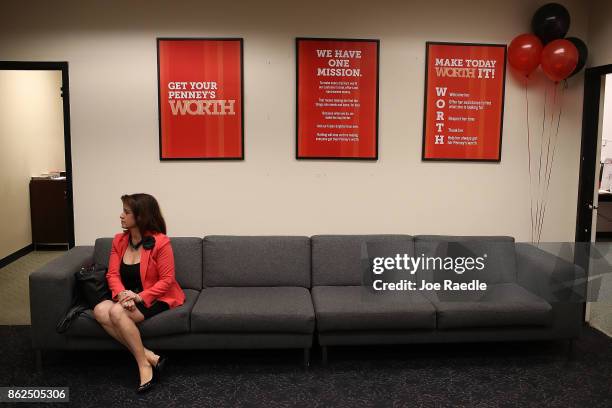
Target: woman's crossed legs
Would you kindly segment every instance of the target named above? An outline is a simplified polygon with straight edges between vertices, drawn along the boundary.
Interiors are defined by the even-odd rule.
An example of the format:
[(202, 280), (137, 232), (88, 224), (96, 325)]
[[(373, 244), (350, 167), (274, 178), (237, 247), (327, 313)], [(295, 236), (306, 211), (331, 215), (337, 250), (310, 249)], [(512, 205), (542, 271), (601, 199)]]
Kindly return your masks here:
[(152, 377), (152, 367), (157, 364), (159, 356), (154, 353), (143, 345), (139, 329), (135, 324), (145, 319), (142, 313), (136, 308), (130, 311), (124, 308), (121, 303), (110, 300), (104, 300), (95, 306), (93, 312), (96, 319), (109, 334), (129, 349), (134, 356), (138, 365), (141, 380), (140, 384), (148, 382)]

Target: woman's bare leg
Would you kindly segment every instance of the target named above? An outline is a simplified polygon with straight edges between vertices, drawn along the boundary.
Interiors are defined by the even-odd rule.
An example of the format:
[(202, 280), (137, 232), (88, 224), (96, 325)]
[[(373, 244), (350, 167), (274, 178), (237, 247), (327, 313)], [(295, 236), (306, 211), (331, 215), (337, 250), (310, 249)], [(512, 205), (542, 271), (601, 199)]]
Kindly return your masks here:
[[(96, 319), (105, 330), (110, 335), (122, 344), (129, 350), (129, 348), (121, 335), (114, 326), (110, 318), (110, 310), (115, 303), (111, 300), (106, 300), (96, 305), (93, 310)], [(160, 356), (145, 347), (145, 353), (150, 364), (156, 365)]]
[[(124, 309), (122, 305), (118, 303), (113, 305), (110, 311), (110, 319), (117, 331), (125, 341), (127, 346), (132, 353), (137, 362), (140, 374), (140, 385), (148, 382), (153, 377), (152, 365), (147, 359), (139, 330), (134, 320), (128, 316), (128, 311)], [(135, 313), (137, 319), (140, 317), (139, 321), (144, 320), (144, 316), (137, 309), (130, 313)]]

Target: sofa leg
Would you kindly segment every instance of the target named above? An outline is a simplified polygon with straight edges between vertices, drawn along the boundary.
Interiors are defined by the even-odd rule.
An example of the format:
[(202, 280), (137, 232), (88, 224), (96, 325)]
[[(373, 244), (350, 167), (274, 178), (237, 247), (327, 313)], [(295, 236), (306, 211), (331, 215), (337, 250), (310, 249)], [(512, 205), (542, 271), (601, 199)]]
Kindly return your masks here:
[(36, 350), (35, 351), (35, 368), (37, 373), (41, 373), (42, 371), (42, 350), (38, 349)]
[(306, 369), (307, 368), (310, 366), (310, 348), (304, 348), (303, 351), (303, 365)]
[(325, 365), (328, 363), (327, 346), (321, 346), (322, 363)]

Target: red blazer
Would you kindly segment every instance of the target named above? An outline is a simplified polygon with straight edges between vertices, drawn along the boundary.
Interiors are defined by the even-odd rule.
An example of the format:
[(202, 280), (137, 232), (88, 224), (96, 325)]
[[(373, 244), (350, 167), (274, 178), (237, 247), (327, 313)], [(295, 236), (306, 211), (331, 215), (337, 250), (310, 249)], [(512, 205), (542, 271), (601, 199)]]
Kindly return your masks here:
[[(153, 248), (149, 249), (142, 248), (140, 262), (140, 274), (143, 290), (139, 294), (145, 306), (149, 308), (155, 299), (166, 302), (172, 308), (179, 306), (185, 302), (185, 295), (175, 278), (175, 268), (173, 252), (169, 239), (164, 233), (152, 233), (146, 232), (143, 237), (151, 234), (155, 239), (155, 244)], [(120, 276), (120, 265), (128, 245), (129, 231), (114, 235), (113, 239), (108, 271), (106, 276), (114, 301), (119, 292), (125, 289)]]

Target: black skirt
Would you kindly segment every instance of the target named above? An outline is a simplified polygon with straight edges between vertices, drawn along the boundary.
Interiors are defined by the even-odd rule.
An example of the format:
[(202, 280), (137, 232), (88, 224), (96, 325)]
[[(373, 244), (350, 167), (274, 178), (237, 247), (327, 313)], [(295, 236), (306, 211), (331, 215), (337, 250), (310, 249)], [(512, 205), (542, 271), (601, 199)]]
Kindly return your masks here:
[[(120, 274), (122, 282), (125, 288), (139, 294), (142, 290), (142, 285), (140, 275), (140, 263), (132, 264), (125, 264), (122, 259), (120, 270)], [(169, 309), (169, 305), (165, 302), (156, 300), (151, 304), (151, 307), (146, 307), (143, 302), (135, 302), (135, 304), (138, 309), (143, 315), (145, 319), (147, 319), (157, 314)]]
[(143, 315), (145, 319), (147, 319), (157, 314), (169, 309), (169, 305), (165, 302), (156, 300), (151, 304), (151, 307), (147, 308), (143, 302), (136, 302), (135, 304), (138, 309)]

